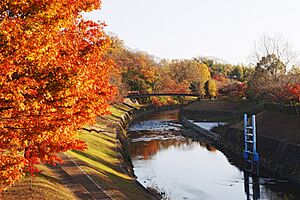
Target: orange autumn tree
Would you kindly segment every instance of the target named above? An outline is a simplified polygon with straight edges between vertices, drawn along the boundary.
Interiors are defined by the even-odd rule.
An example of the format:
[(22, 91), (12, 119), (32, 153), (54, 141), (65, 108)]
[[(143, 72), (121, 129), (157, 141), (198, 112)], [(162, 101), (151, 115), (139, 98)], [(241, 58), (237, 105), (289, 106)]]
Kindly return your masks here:
[(104, 114), (108, 105), (107, 102), (111, 97), (114, 89), (109, 84), (108, 70), (111, 65), (110, 61), (103, 58), (110, 42), (103, 32), (104, 25), (84, 20), (81, 16), (82, 11), (89, 11), (100, 8), (101, 2), (97, 0), (0, 0), (0, 7), (0, 135), (0, 190), (10, 185), (20, 178), (27, 171), (34, 172), (34, 165), (38, 163), (54, 163), (60, 159), (55, 154), (72, 149), (83, 150), (86, 144), (73, 138), (76, 132), (83, 124), (92, 122), (96, 115)]
[(300, 83), (295, 83), (297, 84), (289, 84), (287, 87), (288, 90), (291, 95), (290, 99), (291, 101), (300, 102)]

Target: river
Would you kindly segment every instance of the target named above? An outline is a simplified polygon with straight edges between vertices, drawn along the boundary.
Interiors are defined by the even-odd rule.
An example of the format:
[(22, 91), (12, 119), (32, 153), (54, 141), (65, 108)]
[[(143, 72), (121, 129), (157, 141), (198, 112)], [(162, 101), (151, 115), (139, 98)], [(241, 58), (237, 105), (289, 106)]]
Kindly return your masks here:
[(275, 177), (266, 177), (252, 178), (240, 168), (233, 163), (231, 163), (223, 153), (214, 147), (204, 142), (198, 141), (193, 141), (180, 136), (180, 131), (183, 131), (183, 127), (178, 123), (178, 111), (174, 110), (150, 114), (132, 123), (129, 129), (130, 137), (130, 151), (134, 167), (134, 172), (139, 182), (147, 188), (152, 188), (163, 194), (164, 199), (179, 200), (234, 200), (253, 199), (280, 200), (284, 199), (289, 200), (296, 200), (300, 199), (300, 190), (299, 186), (288, 181), (279, 179)]

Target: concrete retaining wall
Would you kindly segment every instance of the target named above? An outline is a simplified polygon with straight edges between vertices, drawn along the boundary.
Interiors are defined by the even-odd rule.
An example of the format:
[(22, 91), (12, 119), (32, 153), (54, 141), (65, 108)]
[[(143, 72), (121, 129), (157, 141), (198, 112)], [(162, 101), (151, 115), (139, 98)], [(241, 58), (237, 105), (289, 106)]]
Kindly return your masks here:
[(202, 128), (198, 126), (192, 122), (190, 121), (184, 116), (180, 113), (179, 116), (180, 122), (184, 127), (193, 129), (198, 132), (205, 135), (207, 137), (211, 138), (213, 140), (218, 140), (222, 137), (221, 136), (213, 132)]
[[(257, 135), (257, 150), (260, 155), (261, 159), (260, 164), (264, 169), (275, 173), (282, 177), (287, 178), (292, 181), (300, 184), (300, 145), (295, 144), (262, 135)], [(226, 149), (227, 148), (236, 148), (234, 150), (229, 153), (235, 153), (236, 155), (241, 157), (243, 150), (243, 132), (244, 131), (229, 127), (222, 133), (220, 132), (222, 139), (222, 148)], [(227, 146), (230, 144), (230, 147)]]

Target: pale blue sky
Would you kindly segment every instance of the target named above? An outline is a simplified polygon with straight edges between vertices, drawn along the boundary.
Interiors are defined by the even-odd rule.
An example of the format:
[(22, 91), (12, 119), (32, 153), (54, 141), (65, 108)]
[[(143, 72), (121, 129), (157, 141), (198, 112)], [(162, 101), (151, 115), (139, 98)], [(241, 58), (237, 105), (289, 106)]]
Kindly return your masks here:
[(102, 10), (94, 12), (88, 15), (91, 19), (104, 21), (108, 24), (106, 31), (114, 32), (123, 40), (128, 47), (145, 51), (155, 56), (162, 58), (191, 58), (197, 56), (212, 56), (220, 58), (231, 63), (248, 63), (248, 58), (254, 47), (254, 42), (264, 34), (270, 35), (279, 34), (288, 39), (296, 51), (300, 52), (300, 0), (102, 0), (103, 3)]

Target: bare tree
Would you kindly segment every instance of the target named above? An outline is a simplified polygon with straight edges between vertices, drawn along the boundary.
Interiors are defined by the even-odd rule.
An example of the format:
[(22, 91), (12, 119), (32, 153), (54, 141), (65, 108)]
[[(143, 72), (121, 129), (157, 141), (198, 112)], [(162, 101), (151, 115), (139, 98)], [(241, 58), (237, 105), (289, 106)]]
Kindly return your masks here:
[(286, 102), (290, 101), (290, 94), (288, 88), (289, 85), (296, 83), (298, 79), (296, 75), (290, 75), (291, 72), (287, 74), (287, 67), (291, 67), (295, 62), (297, 57), (297, 53), (293, 50), (290, 44), (287, 40), (285, 40), (280, 36), (278, 35), (272, 38), (267, 36), (263, 36), (255, 45), (255, 50), (253, 55), (253, 59), (256, 63), (255, 70), (251, 78), (248, 83), (249, 88), (248, 92), (249, 96), (262, 98), (267, 99), (273, 102)]
[(279, 60), (283, 62), (283, 63), (286, 67), (289, 66), (293, 65), (296, 61), (298, 54), (293, 48), (289, 41), (279, 34), (277, 34), (271, 37), (264, 34), (259, 40), (255, 42), (254, 49), (254, 51), (250, 58), (252, 62), (258, 63), (262, 58), (267, 56), (270, 55), (275, 55)]

